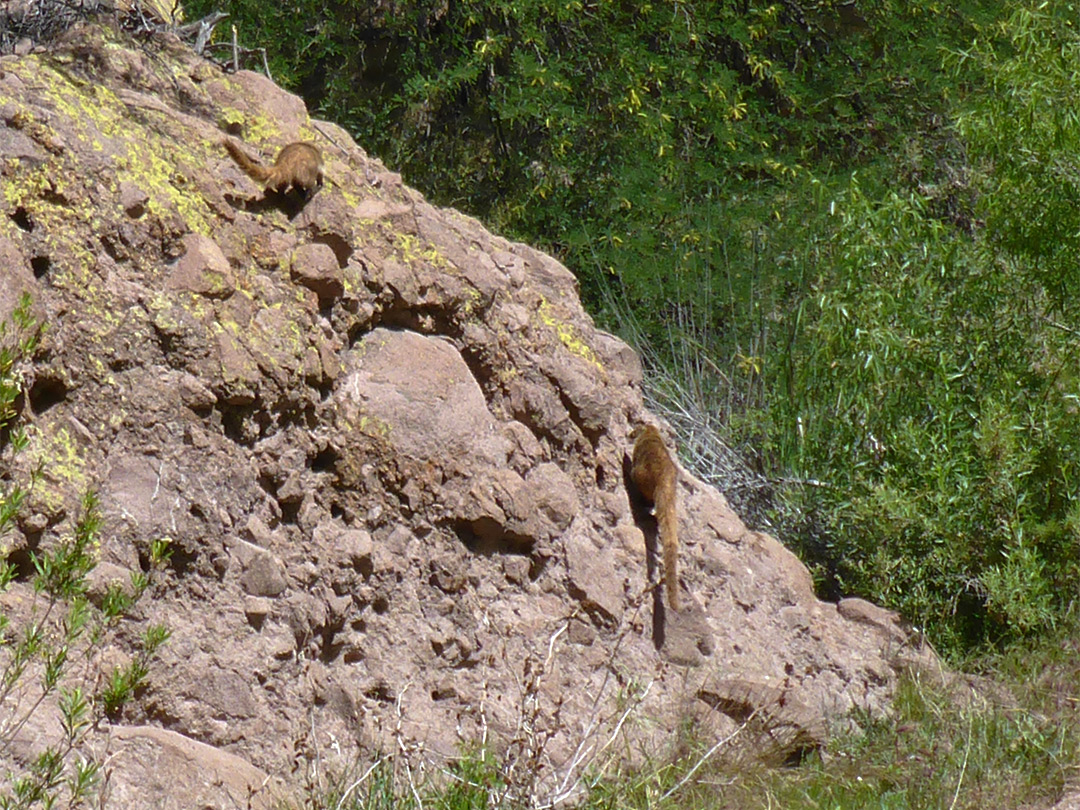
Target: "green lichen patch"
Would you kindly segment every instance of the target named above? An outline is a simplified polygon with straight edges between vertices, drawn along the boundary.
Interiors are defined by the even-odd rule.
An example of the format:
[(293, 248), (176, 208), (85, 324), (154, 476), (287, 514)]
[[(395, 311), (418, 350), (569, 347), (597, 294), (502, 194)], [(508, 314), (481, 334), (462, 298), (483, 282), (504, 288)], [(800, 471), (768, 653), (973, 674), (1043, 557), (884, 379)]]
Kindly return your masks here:
[(557, 318), (551, 304), (546, 299), (542, 299), (538, 312), (541, 322), (555, 332), (563, 346), (573, 354), (583, 359), (602, 371), (603, 367), (596, 354), (589, 345), (582, 340), (573, 326)]
[(304, 355), (309, 346), (307, 336), (295, 317), (289, 317), (284, 306), (278, 303), (260, 310), (238, 337), (242, 340), (260, 367), (268, 374), (276, 376), (282, 373), (298, 379), (302, 369)]
[(462, 315), (467, 319), (476, 321), (479, 317), (478, 312), (482, 308), (483, 300), (483, 296), (479, 290), (471, 286), (465, 288), (462, 293), (464, 299), (461, 304), (460, 308)]
[(42, 473), (30, 496), (31, 509), (55, 515), (62, 511), (67, 499), (86, 491), (90, 481), (87, 466), (82, 449), (66, 427), (54, 425), (45, 428), (33, 428), (29, 431), (31, 440), (28, 452), (31, 463), (41, 469)]
[[(273, 120), (261, 114), (246, 112), (233, 107), (223, 107), (219, 112), (218, 120), (220, 128), (224, 131), (234, 131), (240, 128), (241, 134), (238, 139), (257, 150), (282, 138), (282, 134), (280, 129)], [(243, 88), (227, 79), (224, 79), (233, 95), (243, 95)]]
[(170, 219), (174, 212), (181, 218), (188, 230), (208, 236), (212, 235), (213, 229), (210, 224), (217, 217), (187, 175), (195, 170), (186, 173), (180, 168), (185, 165), (190, 167), (207, 164), (211, 158), (207, 145), (200, 141), (194, 146), (180, 146), (157, 138), (155, 142), (131, 144), (126, 155), (117, 161), (117, 180), (130, 182), (148, 193), (147, 211), (151, 216), (164, 221)]
[(210, 329), (215, 335), (218, 351), (221, 378), (226, 400), (236, 402), (249, 402), (255, 400), (262, 376), (257, 363), (245, 346), (236, 324), (234, 323), (213, 324)]
[(404, 263), (413, 265), (420, 264), (445, 271), (454, 270), (453, 266), (439, 251), (437, 247), (429, 242), (423, 241), (415, 235), (399, 232), (392, 232), (394, 250), (397, 258)]
[(219, 110), (218, 117), (218, 127), (225, 131), (233, 131), (242, 128), (247, 117), (240, 110), (230, 107), (224, 107)]
[(383, 420), (367, 414), (361, 414), (356, 421), (355, 426), (358, 431), (372, 438), (381, 439), (389, 438), (392, 432), (392, 426)]
[(4, 201), (8, 210), (23, 209), (28, 216), (38, 237), (45, 239), (53, 261), (60, 256), (70, 255), (77, 260), (88, 260), (91, 254), (72, 237), (72, 233), (78, 233), (101, 223), (100, 213), (79, 177), (76, 164), (66, 159), (54, 158), (47, 162), (34, 165), (13, 162), (3, 185)]
[[(175, 133), (177, 119), (161, 109), (141, 108), (133, 115), (131, 106), (105, 85), (85, 82), (68, 74), (60, 63), (40, 61), (29, 79), (39, 98), (62, 119), (54, 122), (54, 130), (65, 133), (72, 151), (78, 152), (79, 146), (72, 139), (102, 156), (104, 164), (92, 180), (115, 191), (121, 181), (129, 181), (149, 194), (148, 209), (152, 215), (165, 220), (175, 211), (191, 231), (208, 234), (212, 211), (187, 176), (196, 170), (185, 172), (178, 167), (198, 167), (208, 164), (210, 145), (189, 133)], [(87, 182), (85, 167), (65, 167), (51, 162), (44, 167), (52, 181), (64, 176), (80, 186)], [(95, 194), (86, 194), (88, 206), (101, 210)]]

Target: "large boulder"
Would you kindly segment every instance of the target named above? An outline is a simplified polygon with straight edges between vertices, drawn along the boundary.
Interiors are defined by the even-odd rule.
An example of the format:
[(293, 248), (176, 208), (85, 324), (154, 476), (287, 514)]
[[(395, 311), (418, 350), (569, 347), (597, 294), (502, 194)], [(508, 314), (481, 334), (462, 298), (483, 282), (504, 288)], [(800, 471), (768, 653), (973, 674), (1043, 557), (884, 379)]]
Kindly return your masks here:
[[(816, 599), (805, 567), (773, 538), (747, 529), (718, 492), (684, 472), (679, 480), (681, 613), (665, 610), (655, 571), (655, 524), (631, 493), (626, 473), (631, 426), (643, 420), (640, 362), (624, 343), (597, 330), (580, 305), (573, 274), (548, 255), (492, 234), (474, 219), (430, 205), (332, 124), (311, 121), (300, 101), (254, 73), (227, 75), (166, 37), (144, 46), (86, 26), (50, 52), (0, 58), (1, 311), (26, 289), (49, 327), (32, 369), (26, 416), (32, 441), (15, 475), (41, 462), (44, 471), (8, 549), (45, 547), (70, 530), (83, 489), (99, 487), (105, 512), (100, 560), (121, 574), (144, 568), (152, 539), (169, 538), (172, 562), (110, 643), (122, 658), (148, 623), (164, 622), (172, 636), (151, 666), (149, 686), (87, 744), (114, 757), (106, 807), (237, 806), (296, 788), (312, 766), (339, 770), (382, 752), (441, 761), (482, 738), (506, 756), (530, 755), (550, 789), (567, 791), (598, 757), (665, 754), (688, 719), (707, 737), (728, 735), (753, 715), (765, 725), (767, 744), (786, 757), (815, 746), (852, 711), (885, 713), (909, 645), (895, 618), (864, 605), (835, 606)], [(257, 192), (220, 145), (226, 130), (268, 159), (286, 142), (312, 139), (324, 150), (328, 184), (300, 205)], [(43, 721), (7, 767), (19, 769), (57, 729)], [(151, 777), (171, 794), (165, 804), (147, 785)], [(603, 745), (617, 732), (626, 744)]]

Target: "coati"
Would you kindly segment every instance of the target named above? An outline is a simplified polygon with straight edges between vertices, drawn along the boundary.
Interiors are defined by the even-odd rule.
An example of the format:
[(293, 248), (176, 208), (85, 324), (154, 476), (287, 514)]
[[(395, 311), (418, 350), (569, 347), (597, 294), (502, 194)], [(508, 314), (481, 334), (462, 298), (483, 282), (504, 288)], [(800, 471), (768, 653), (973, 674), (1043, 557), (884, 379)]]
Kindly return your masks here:
[(322, 160), (321, 150), (312, 143), (304, 142), (290, 143), (281, 149), (273, 166), (269, 167), (251, 159), (232, 139), (223, 139), (222, 144), (245, 173), (254, 180), (265, 187), (278, 193), (284, 193), (290, 189), (299, 190), (307, 199), (323, 183)]
[(633, 434), (636, 438), (633, 451), (631, 477), (642, 496), (653, 504), (664, 549), (665, 580), (669, 606), (675, 611), (679, 611), (679, 595), (677, 569), (678, 540), (677, 535), (678, 522), (676, 504), (677, 469), (666, 448), (658, 430), (654, 426), (646, 425), (635, 430)]

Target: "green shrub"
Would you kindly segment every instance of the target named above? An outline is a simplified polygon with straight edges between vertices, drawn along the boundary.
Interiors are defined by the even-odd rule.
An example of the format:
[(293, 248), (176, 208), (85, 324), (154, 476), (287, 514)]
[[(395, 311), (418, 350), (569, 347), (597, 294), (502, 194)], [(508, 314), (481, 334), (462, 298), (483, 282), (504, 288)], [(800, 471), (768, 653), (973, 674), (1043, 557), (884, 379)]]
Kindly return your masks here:
[[(6, 611), (0, 611), (0, 704), (6, 708), (0, 724), (0, 753), (8, 755), (17, 736), (34, 714), (55, 702), (63, 731), (63, 740), (47, 744), (23, 772), (9, 775), (6, 786), (0, 787), (0, 809), (51, 807), (61, 800), (71, 807), (87, 801), (98, 781), (100, 764), (82, 755), (78, 747), (104, 714), (115, 715), (145, 682), (149, 660), (169, 635), (164, 627), (156, 624), (146, 629), (140, 648), (129, 664), (107, 672), (99, 672), (95, 656), (110, 639), (119, 622), (151, 584), (149, 574), (136, 573), (127, 589), (117, 584), (108, 589), (100, 609), (92, 607), (87, 598), (87, 580), (96, 565), (101, 523), (97, 497), (91, 492), (83, 496), (81, 513), (69, 536), (63, 537), (49, 547), (32, 551), (29, 556), (33, 597), (28, 613), (17, 624)], [(30, 315), (30, 298), (24, 297), (12, 317), (15, 335), (9, 337), (7, 324), (0, 325), (0, 435), (7, 434), (6, 461), (26, 448), (27, 437), (18, 424), (15, 404), (22, 390), (22, 368), (35, 349), (40, 331)], [(8, 589), (19, 576), (19, 570), (9, 558), (10, 551), (4, 543), (35, 476), (25, 485), (6, 480), (0, 499), (0, 591)], [(150, 551), (152, 571), (164, 563), (169, 553), (167, 541), (154, 541)]]
[(817, 279), (799, 308), (797, 329), (785, 356), (765, 386), (775, 394), (762, 417), (781, 438), (774, 443), (776, 469), (828, 482), (828, 488), (789, 491), (797, 515), (820, 515), (801, 543), (831, 594), (859, 593), (899, 609), (948, 651), (992, 640), (1050, 630), (1073, 603), (1080, 579), (1076, 489), (1080, 451), (1074, 426), (1078, 403), (1076, 274), (1078, 173), (1071, 170), (1080, 144), (1080, 117), (1074, 114), (1070, 79), (1080, 67), (1080, 40), (1057, 6), (1015, 7), (1014, 12), (951, 61), (969, 89), (959, 121), (969, 164), (961, 165), (985, 228), (972, 230), (942, 217), (932, 191), (864, 193), (857, 183), (835, 201), (836, 222), (826, 251), (816, 250)]
[(821, 565), (834, 592), (862, 594), (899, 609), (948, 649), (1048, 627), (1055, 612), (1067, 608), (1077, 585), (1077, 540), (1069, 521), (1080, 450), (1068, 426), (1073, 418), (1073, 400), (1061, 383), (1074, 349), (1068, 334), (1045, 327), (1051, 300), (1037, 279), (986, 252), (984, 245), (932, 218), (925, 199), (915, 195), (868, 199), (856, 187), (835, 206), (839, 220), (828, 260), (801, 313), (801, 329), (788, 360), (796, 371), (784, 396), (772, 402), (771, 425), (797, 425), (784, 431), (781, 461), (798, 475), (827, 480), (830, 487), (793, 493), (802, 511), (824, 512), (828, 546), (806, 549)]

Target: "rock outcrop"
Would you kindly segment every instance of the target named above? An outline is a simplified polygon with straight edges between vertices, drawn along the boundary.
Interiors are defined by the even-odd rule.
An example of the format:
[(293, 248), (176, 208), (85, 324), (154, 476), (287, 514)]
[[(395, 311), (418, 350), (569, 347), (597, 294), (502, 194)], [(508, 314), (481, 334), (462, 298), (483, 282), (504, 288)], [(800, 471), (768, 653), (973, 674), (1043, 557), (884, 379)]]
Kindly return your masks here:
[[(170, 569), (139, 605), (117, 642), (119, 656), (145, 623), (164, 622), (173, 635), (152, 666), (149, 686), (93, 744), (109, 753), (108, 807), (209, 806), (231, 800), (263, 807), (301, 783), (309, 766), (341, 770), (383, 751), (438, 761), (481, 739), (509, 756), (542, 739), (536, 763), (550, 790), (571, 790), (581, 769), (616, 750), (666, 753), (688, 720), (706, 740), (729, 734), (751, 716), (783, 758), (818, 744), (852, 709), (886, 712), (907, 639), (892, 616), (863, 602), (839, 607), (816, 600), (805, 566), (771, 537), (747, 530), (719, 493), (684, 473), (679, 483), (682, 612), (667, 612), (650, 576), (655, 531), (628, 491), (629, 429), (643, 418), (640, 361), (623, 342), (596, 329), (580, 305), (573, 275), (550, 256), (491, 234), (476, 220), (429, 204), (331, 123), (310, 121), (302, 102), (253, 72), (228, 75), (164, 37), (143, 48), (101, 27), (79, 27), (47, 52), (0, 58), (0, 317), (25, 290), (48, 328), (32, 369), (26, 408), (32, 443), (15, 475), (40, 462), (45, 473), (6, 548), (20, 552), (46, 546), (70, 528), (81, 492), (98, 486), (105, 514), (100, 571), (121, 579), (145, 565), (150, 541), (167, 536), (173, 549)], [(220, 147), (226, 132), (266, 159), (291, 140), (314, 140), (326, 157), (327, 184), (308, 202), (264, 195)], [(16, 768), (53, 727), (40, 718), (12, 750)], [(601, 748), (616, 730), (630, 745)], [(147, 780), (172, 793), (166, 806)]]

